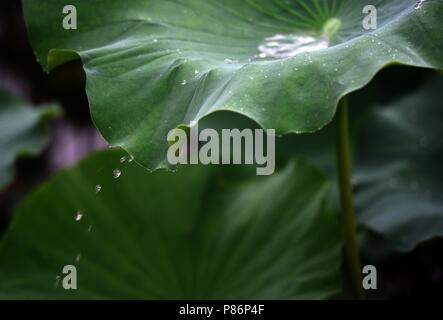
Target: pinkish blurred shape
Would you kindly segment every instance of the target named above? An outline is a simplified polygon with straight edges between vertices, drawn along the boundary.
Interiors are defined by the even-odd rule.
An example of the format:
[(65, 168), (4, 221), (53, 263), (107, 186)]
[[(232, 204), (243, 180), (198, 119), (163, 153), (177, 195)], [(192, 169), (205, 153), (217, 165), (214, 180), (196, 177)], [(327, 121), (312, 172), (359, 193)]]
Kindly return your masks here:
[(107, 148), (108, 144), (103, 138), (95, 127), (91, 125), (85, 126), (80, 126), (67, 122), (65, 119), (55, 120), (52, 126), (52, 139), (49, 151), (49, 168), (51, 172), (57, 171), (64, 168), (75, 164), (93, 151), (99, 150)]

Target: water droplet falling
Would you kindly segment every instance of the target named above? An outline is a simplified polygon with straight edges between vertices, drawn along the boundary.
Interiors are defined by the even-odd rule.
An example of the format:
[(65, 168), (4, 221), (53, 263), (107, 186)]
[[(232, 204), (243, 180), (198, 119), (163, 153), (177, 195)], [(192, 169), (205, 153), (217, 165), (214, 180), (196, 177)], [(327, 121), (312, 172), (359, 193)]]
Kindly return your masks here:
[(79, 263), (81, 259), (81, 253), (80, 253), (76, 256), (75, 261), (77, 263)]
[(113, 173), (113, 177), (117, 179), (118, 178), (121, 176), (121, 171), (118, 169), (114, 169)]
[(83, 217), (83, 213), (80, 211), (78, 211), (75, 216), (75, 221), (80, 221)]

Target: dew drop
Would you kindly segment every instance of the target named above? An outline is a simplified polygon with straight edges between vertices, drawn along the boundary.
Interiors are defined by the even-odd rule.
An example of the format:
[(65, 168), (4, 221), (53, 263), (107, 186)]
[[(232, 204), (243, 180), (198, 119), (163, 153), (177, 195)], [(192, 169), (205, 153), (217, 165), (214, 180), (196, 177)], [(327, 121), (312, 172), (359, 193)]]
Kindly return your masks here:
[(120, 177), (121, 175), (121, 171), (118, 169), (114, 169), (113, 173), (113, 177), (116, 179)]
[(101, 185), (97, 184), (95, 187), (95, 192), (98, 193), (100, 192), (102, 188)]

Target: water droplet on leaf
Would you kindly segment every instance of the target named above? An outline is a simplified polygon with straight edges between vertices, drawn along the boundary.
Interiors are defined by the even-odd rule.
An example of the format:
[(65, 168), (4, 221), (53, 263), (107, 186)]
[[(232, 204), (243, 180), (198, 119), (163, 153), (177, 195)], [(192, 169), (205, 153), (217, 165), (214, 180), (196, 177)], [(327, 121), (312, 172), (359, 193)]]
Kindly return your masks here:
[(114, 169), (113, 173), (113, 177), (117, 179), (118, 178), (121, 176), (121, 171), (118, 169)]
[(278, 34), (274, 36), (266, 38), (263, 43), (259, 45), (258, 49), (260, 58), (263, 56), (271, 58), (278, 59), (290, 58), (302, 53), (311, 52), (329, 48), (329, 41), (325, 38), (316, 38), (312, 36), (303, 34)]

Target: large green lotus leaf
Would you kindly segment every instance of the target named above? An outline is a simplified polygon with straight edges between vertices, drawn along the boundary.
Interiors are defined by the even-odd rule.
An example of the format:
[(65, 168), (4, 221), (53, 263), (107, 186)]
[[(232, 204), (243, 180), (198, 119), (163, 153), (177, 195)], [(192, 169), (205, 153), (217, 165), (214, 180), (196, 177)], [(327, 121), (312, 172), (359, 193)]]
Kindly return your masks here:
[[(148, 299), (171, 298), (205, 299), (222, 298), (325, 298), (340, 291), (341, 237), (336, 215), (325, 212), (324, 200), (329, 188), (329, 183), (323, 174), (304, 162), (291, 162), (285, 169), (271, 177), (261, 178), (251, 176), (243, 180), (234, 179), (221, 168), (207, 167), (183, 167), (176, 173), (160, 171), (152, 173), (130, 161), (121, 162), (122, 152), (108, 151), (94, 155), (75, 167), (64, 171), (34, 193), (20, 206), (0, 249), (0, 298), (144, 298)], [(62, 288), (62, 269), (65, 264), (77, 266), (78, 290), (67, 291)], [(96, 193), (95, 185), (101, 185), (100, 193)]]
[[(440, 161), (443, 157), (443, 110), (442, 106), (443, 96), (443, 76), (430, 77), (417, 92), (410, 93), (388, 104), (361, 108), (351, 114), (351, 137), (353, 137), (353, 181), (356, 199), (358, 221), (360, 225), (375, 231), (383, 236), (391, 247), (403, 251), (411, 250), (420, 242), (443, 235), (443, 179)], [(303, 155), (328, 172), (335, 180), (335, 152), (334, 147), (335, 123), (315, 134), (287, 137), (277, 143), (278, 149), (284, 149), (280, 154), (282, 158), (288, 157), (289, 149), (298, 156)]]
[(4, 188), (10, 182), (13, 177), (14, 165), (15, 160), (18, 156), (35, 155), (41, 152), (48, 142), (48, 135), (45, 120), (59, 114), (59, 109), (55, 106), (51, 106), (36, 108), (32, 107), (28, 102), (7, 92), (0, 90), (0, 189)]
[(363, 30), (363, 9), (369, 2), (365, 0), (272, 0), (139, 0), (123, 1), (73, 0), (68, 3), (76, 6), (78, 17), (77, 30), (64, 30), (62, 9), (67, 3), (62, 0), (24, 0), (24, 11), (32, 43), (39, 61), (48, 70), (77, 57), (82, 59), (87, 78), (87, 89), (92, 115), (96, 125), (111, 145), (122, 147), (134, 155), (138, 162), (151, 169), (166, 166), (167, 132), (181, 125), (191, 125), (209, 114), (222, 110), (228, 110), (245, 115), (264, 127), (275, 129), (279, 134), (317, 131), (332, 120), (337, 102), (342, 96), (363, 86), (384, 66), (395, 63), (438, 69), (443, 67), (442, 22), (443, 0), (377, 0), (372, 3), (378, 8), (378, 30)]

